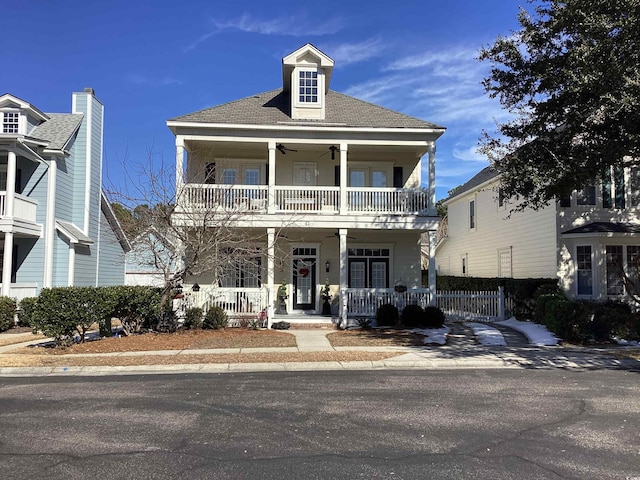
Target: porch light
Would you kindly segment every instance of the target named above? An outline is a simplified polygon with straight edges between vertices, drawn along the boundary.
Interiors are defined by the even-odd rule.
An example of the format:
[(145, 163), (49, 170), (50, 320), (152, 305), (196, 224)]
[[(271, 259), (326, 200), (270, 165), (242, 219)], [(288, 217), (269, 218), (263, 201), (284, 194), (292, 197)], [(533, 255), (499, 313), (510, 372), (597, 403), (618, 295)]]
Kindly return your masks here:
[(331, 160), (335, 160), (335, 154), (336, 152), (339, 148), (334, 145), (333, 145), (329, 147), (329, 149), (331, 152)]
[(328, 273), (330, 270), (330, 262), (328, 261), (327, 260), (325, 264), (326, 272)]
[(192, 287), (192, 291), (195, 292), (196, 292), (200, 291), (200, 287), (198, 283), (194, 283)]

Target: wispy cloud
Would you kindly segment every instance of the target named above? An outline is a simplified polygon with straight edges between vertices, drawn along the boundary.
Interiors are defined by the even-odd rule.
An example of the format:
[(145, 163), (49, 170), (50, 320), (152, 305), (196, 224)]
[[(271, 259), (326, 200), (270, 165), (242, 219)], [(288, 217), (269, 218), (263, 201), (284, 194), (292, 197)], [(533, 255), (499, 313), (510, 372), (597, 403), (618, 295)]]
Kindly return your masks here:
[(340, 67), (369, 60), (373, 58), (381, 56), (385, 52), (387, 48), (386, 44), (379, 38), (373, 38), (357, 42), (349, 42), (337, 44), (330, 44), (325, 43), (320, 45), (321, 50), (325, 52), (336, 62), (336, 66)]
[(452, 153), (454, 158), (467, 162), (479, 163), (477, 162), (487, 163), (488, 159), (477, 151), (478, 147), (475, 142), (471, 145), (463, 145), (459, 143), (453, 148)]
[(162, 77), (158, 76), (158, 77), (139, 74), (132, 73), (125, 76), (125, 81), (132, 84), (140, 86), (157, 87), (167, 86), (172, 85), (181, 85), (184, 83), (177, 79), (170, 77)]
[(294, 15), (265, 19), (256, 18), (246, 13), (239, 17), (234, 19), (211, 18), (212, 27), (209, 32), (202, 35), (194, 42), (184, 48), (185, 53), (192, 50), (213, 36), (228, 31), (236, 31), (266, 35), (276, 35), (300, 37), (317, 36), (334, 34), (343, 29), (346, 21), (337, 17), (333, 17), (321, 22), (316, 18), (310, 18), (305, 15)]

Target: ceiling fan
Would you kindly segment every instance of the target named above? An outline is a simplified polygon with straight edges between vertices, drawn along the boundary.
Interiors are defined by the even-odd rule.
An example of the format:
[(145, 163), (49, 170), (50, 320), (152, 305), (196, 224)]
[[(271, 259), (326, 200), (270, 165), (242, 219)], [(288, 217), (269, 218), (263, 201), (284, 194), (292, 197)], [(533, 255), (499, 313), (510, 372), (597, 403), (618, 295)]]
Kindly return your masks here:
[[(330, 238), (336, 236), (334, 237), (339, 238), (339, 232), (335, 232), (331, 235), (329, 235), (325, 238)], [(351, 236), (347, 235), (347, 239), (351, 239), (353, 240), (357, 238), (352, 236)]]
[(297, 152), (298, 150), (286, 147), (285, 145), (281, 144), (277, 144), (276, 147), (277, 150), (284, 155), (285, 155), (287, 151), (293, 152)]

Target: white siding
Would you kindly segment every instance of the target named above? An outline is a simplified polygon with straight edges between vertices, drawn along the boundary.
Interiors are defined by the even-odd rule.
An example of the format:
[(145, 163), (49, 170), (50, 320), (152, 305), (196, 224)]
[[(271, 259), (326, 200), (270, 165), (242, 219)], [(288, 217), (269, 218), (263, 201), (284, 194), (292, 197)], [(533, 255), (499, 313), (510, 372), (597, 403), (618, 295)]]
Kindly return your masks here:
[[(462, 259), (465, 258), (467, 263), (467, 276), (482, 277), (497, 277), (499, 273), (499, 252), (507, 250), (511, 252), (513, 278), (548, 277), (556, 277), (556, 234), (555, 207), (551, 206), (535, 211), (529, 209), (509, 215), (509, 205), (504, 208), (498, 208), (497, 192), (491, 185), (454, 200), (448, 207), (448, 238), (439, 245), (436, 254), (438, 274), (462, 276)], [(469, 229), (469, 204), (470, 200), (475, 200), (475, 229)]]

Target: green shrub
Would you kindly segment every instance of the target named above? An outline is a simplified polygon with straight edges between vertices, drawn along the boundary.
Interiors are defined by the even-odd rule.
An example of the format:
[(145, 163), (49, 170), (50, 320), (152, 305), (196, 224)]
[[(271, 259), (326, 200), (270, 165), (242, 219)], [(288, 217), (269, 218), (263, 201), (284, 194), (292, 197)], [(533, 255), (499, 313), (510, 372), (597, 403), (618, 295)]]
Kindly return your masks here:
[(38, 298), (36, 297), (28, 297), (21, 300), (19, 304), (18, 317), (19, 325), (25, 327), (31, 327), (32, 321)]
[(397, 326), (399, 319), (399, 313), (397, 307), (391, 304), (383, 304), (377, 309), (376, 314), (376, 322), (377, 326)]
[(359, 327), (364, 330), (368, 330), (372, 328), (372, 322), (370, 318), (363, 317), (355, 319), (357, 322)]
[(103, 318), (103, 322), (108, 318), (115, 317), (119, 319), (122, 325), (124, 331), (127, 335), (139, 332), (143, 329), (152, 327), (159, 321), (160, 315), (161, 294), (158, 289), (145, 286), (114, 286), (110, 287), (102, 287), (99, 289), (105, 300), (109, 306), (109, 311)]
[(106, 318), (111, 307), (110, 301), (103, 294), (99, 288), (91, 287), (58, 287), (42, 290), (37, 300), (32, 319), (32, 327), (34, 332), (41, 331), (46, 335), (53, 338), (59, 343), (70, 343), (73, 339), (74, 333), (78, 334), (80, 343), (84, 341), (86, 332), (94, 323)]
[(424, 310), (418, 305), (407, 305), (403, 310), (401, 315), (401, 319), (403, 326), (409, 328), (416, 328), (421, 326), (423, 322), (424, 318)]
[(427, 306), (424, 310), (424, 328), (443, 328), (445, 320), (445, 315), (443, 311), (438, 307), (434, 306)]
[(0, 332), (5, 331), (14, 326), (15, 322), (16, 305), (16, 301), (12, 298), (8, 297), (0, 297)]
[(563, 340), (570, 342), (584, 343), (590, 337), (591, 311), (589, 305), (583, 303), (571, 301), (563, 297), (557, 296), (552, 296), (545, 304), (544, 324), (547, 328)]
[(218, 306), (213, 306), (206, 312), (203, 323), (203, 329), (217, 329), (226, 328), (228, 324), (228, 318), (227, 314), (225, 310)]
[(564, 299), (566, 298), (562, 295), (556, 294), (541, 294), (536, 298), (535, 302), (535, 306), (533, 318), (536, 322), (544, 324), (545, 322), (547, 305), (551, 300), (559, 298)]
[(272, 324), (271, 328), (273, 329), (280, 330), (285, 330), (290, 328), (290, 323), (285, 321), (279, 321), (281, 322), (276, 322)]
[(262, 327), (263, 321), (258, 318), (250, 318), (247, 327), (250, 330), (257, 330)]
[(186, 310), (185, 315), (183, 326), (186, 329), (195, 329), (202, 328), (203, 322), (203, 309), (198, 307), (193, 307)]

